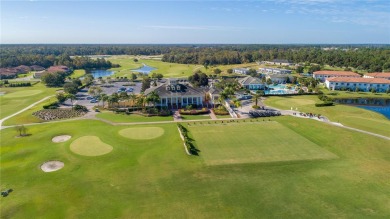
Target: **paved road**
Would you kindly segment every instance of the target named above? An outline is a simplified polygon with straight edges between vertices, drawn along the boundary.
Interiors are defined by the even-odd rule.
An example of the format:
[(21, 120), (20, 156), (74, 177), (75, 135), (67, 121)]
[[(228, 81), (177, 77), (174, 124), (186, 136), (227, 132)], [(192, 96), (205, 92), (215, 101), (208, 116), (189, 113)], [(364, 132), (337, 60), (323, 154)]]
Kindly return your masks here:
[(42, 102), (54, 96), (49, 96), (47, 97), (46, 97), (34, 103), (19, 111), (15, 113), (0, 120), (0, 129), (3, 129), (2, 123), (8, 119), (17, 115), (25, 111)]

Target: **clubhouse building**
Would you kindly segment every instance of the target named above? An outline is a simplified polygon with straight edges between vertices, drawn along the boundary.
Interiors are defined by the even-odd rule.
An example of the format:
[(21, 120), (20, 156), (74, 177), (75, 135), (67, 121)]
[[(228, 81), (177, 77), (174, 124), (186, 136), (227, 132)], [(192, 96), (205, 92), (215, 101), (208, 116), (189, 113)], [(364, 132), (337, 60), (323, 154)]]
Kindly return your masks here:
[(362, 77), (358, 74), (353, 72), (347, 71), (317, 71), (313, 73), (313, 78), (318, 79), (322, 82), (324, 82), (329, 78), (341, 77), (344, 78), (358, 78)]
[(148, 88), (150, 89), (145, 90), (145, 96), (149, 95), (153, 91), (157, 93), (160, 98), (160, 102), (155, 104), (156, 106), (172, 108), (176, 108), (176, 109), (184, 107), (188, 105), (192, 105), (203, 106), (205, 98), (205, 91), (200, 88), (196, 88), (191, 86), (187, 83), (181, 83), (176, 79), (169, 78), (166, 82), (154, 87)]
[(386, 92), (389, 88), (390, 90), (390, 80), (382, 78), (374, 78), (342, 77), (335, 77), (331, 78), (327, 78), (325, 82), (326, 87), (330, 90), (342, 90), (346, 89), (354, 91), (358, 88), (361, 91), (370, 91), (374, 89), (377, 92)]

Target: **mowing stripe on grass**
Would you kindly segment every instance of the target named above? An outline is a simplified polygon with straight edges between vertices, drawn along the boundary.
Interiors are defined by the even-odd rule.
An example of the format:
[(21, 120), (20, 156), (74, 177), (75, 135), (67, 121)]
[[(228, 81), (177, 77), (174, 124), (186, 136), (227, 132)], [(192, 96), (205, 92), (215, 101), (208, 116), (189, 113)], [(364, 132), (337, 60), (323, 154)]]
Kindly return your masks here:
[(206, 125), (202, 126), (187, 126), (190, 130), (190, 134), (194, 137), (197, 148), (201, 151), (200, 154), (207, 165), (219, 165), (243, 163), (271, 162), (290, 161), (325, 159), (332, 159), (337, 158), (337, 156), (305, 138), (277, 122), (261, 122), (257, 123), (245, 123), (221, 124), (217, 127), (214, 125), (210, 126)]

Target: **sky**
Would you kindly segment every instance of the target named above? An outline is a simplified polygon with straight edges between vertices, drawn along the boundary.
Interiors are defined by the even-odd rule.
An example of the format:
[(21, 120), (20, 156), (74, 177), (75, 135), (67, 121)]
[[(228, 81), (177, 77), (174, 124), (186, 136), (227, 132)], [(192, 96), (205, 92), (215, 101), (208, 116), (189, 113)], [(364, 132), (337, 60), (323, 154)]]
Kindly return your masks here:
[(35, 0), (21, 1), (15, 0), (1, 1), (1, 37), (0, 42), (4, 44), (53, 43), (74, 44), (94, 43), (111, 44), (215, 44), (318, 44), (357, 44), (361, 43), (384, 44), (390, 44), (390, 0), (274, 0), (252, 1), (212, 1), (206, 0), (184, 1), (125, 1), (99, 1), (85, 0), (81, 1)]

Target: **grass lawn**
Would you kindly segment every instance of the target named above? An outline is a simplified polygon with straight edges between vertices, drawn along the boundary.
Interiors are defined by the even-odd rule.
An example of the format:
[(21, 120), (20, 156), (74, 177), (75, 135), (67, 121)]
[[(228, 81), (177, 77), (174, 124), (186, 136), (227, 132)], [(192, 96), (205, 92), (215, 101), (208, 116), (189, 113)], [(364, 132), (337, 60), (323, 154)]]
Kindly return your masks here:
[(130, 78), (132, 69), (136, 69), (142, 67), (142, 63), (157, 69), (152, 71), (152, 73), (154, 72), (163, 74), (165, 78), (174, 77), (187, 77), (193, 74), (196, 70), (200, 70), (205, 73), (209, 74), (213, 74), (214, 69), (218, 68), (222, 70), (222, 74), (229, 75), (227, 73), (227, 69), (234, 68), (244, 68), (251, 67), (256, 69), (259, 68), (259, 65), (255, 63), (251, 63), (230, 65), (221, 65), (211, 66), (206, 70), (203, 65), (187, 64), (183, 64), (163, 62), (160, 60), (147, 58), (137, 57), (138, 62), (133, 62), (134, 56), (113, 56), (109, 58), (112, 63), (122, 65), (118, 68), (109, 69), (115, 71), (115, 75), (112, 77), (126, 77)]
[(275, 121), (259, 122), (242, 122), (237, 123), (222, 123), (207, 125), (192, 125), (188, 126), (190, 133), (194, 139), (197, 148), (201, 151), (201, 155), (207, 165), (219, 165), (245, 163), (291, 161), (322, 159), (333, 159), (338, 157), (324, 149), (281, 124)]
[(85, 75), (86, 73), (87, 72), (83, 69), (77, 69), (79, 70), (74, 70), (72, 74), (68, 76), (71, 78), (79, 78)]
[(327, 89), (323, 88), (320, 90), (325, 94), (332, 98), (383, 98), (390, 99), (390, 94), (382, 93), (363, 92), (359, 92), (343, 91), (331, 91)]
[(145, 127), (141, 128), (137, 127), (138, 128), (128, 128), (120, 130), (119, 133), (122, 136), (127, 138), (134, 139), (142, 140), (158, 138), (164, 134), (164, 129), (163, 129), (159, 127)]
[[(300, 149), (307, 149), (309, 153), (333, 153), (338, 159), (289, 162), (237, 164), (206, 166), (204, 162), (208, 153), (214, 153), (209, 159), (218, 159), (218, 152), (203, 147), (199, 157), (186, 155), (175, 124), (112, 126), (99, 121), (87, 120), (29, 126), (30, 137), (15, 138), (16, 132), (12, 129), (1, 130), (0, 162), (1, 190), (12, 188), (14, 191), (7, 197), (2, 199), (0, 207), (1, 217), (6, 218), (159, 218), (256, 218), (260, 216), (266, 218), (386, 218), (390, 213), (390, 188), (389, 184), (390, 166), (390, 146), (386, 140), (340, 128), (311, 120), (288, 117), (272, 118), (281, 136), (290, 136), (306, 146), (288, 150), (291, 144), (267, 137), (269, 133), (264, 126), (248, 125), (250, 135), (258, 134), (257, 139), (264, 139), (259, 147), (264, 148), (269, 143), (274, 144), (275, 151), (269, 149), (268, 154), (282, 157), (291, 154), (304, 154)], [(70, 149), (71, 142), (83, 136), (98, 136), (102, 142), (113, 147), (111, 152), (102, 156), (81, 156), (73, 153)], [(164, 134), (157, 138), (145, 140), (135, 140), (123, 137), (118, 132), (124, 128), (158, 127), (164, 129)], [(234, 149), (229, 141), (225, 148), (219, 150), (220, 157), (233, 156), (227, 152), (237, 153), (237, 159), (246, 159), (242, 155), (258, 149), (239, 142)], [(50, 160), (64, 161), (65, 167), (55, 172), (45, 173), (38, 167), (43, 163)], [(50, 140), (57, 135), (72, 135), (72, 140), (61, 143), (54, 143)], [(221, 128), (231, 129), (226, 136), (233, 132), (242, 133), (240, 124)], [(196, 129), (208, 128), (205, 126), (197, 126)]]
[(211, 119), (209, 115), (207, 114), (203, 114), (205, 115), (181, 115), (182, 119), (185, 120), (206, 120)]
[(12, 114), (42, 99), (47, 96), (54, 95), (57, 88), (47, 88), (44, 84), (38, 83), (31, 87), (30, 87), (0, 88), (0, 92), (5, 92), (5, 94), (0, 97), (0, 118), (3, 118)]
[(339, 122), (345, 125), (364, 130), (372, 132), (390, 137), (390, 121), (384, 116), (378, 113), (371, 111), (352, 106), (338, 104), (338, 105), (330, 107), (315, 107), (314, 103), (321, 102), (317, 96), (295, 96), (283, 97), (269, 97), (263, 102), (267, 105), (282, 109), (298, 108), (298, 111), (305, 112), (311, 112), (317, 114), (321, 114), (327, 117), (334, 122)]
[(99, 118), (118, 123), (125, 122), (148, 122), (167, 121), (173, 121), (173, 117), (171, 116), (154, 116), (148, 117), (140, 115), (134, 114), (126, 115), (128, 114), (118, 114), (108, 111), (104, 111), (102, 112), (97, 114), (96, 117)]
[(230, 115), (217, 115), (215, 116), (219, 119), (232, 118)]

